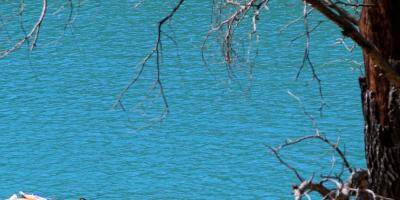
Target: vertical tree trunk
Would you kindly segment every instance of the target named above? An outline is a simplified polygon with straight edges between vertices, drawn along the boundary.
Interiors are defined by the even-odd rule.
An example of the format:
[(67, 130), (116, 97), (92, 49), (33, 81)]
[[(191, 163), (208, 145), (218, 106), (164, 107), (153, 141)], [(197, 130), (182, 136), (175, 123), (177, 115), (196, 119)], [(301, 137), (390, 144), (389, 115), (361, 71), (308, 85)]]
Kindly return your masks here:
[[(372, 61), (369, 55), (364, 52), (364, 57), (366, 77), (360, 79), (362, 95), (362, 100), (365, 123), (365, 146), (368, 170), (370, 170), (372, 182), (371, 188), (377, 193), (384, 196), (400, 200), (400, 92), (399, 88), (392, 87)], [(400, 72), (400, 0), (364, 0), (364, 4), (374, 4), (371, 6), (367, 6), (363, 8), (360, 24), (360, 31), (367, 40), (374, 44), (389, 61), (393, 66), (397, 72)]]

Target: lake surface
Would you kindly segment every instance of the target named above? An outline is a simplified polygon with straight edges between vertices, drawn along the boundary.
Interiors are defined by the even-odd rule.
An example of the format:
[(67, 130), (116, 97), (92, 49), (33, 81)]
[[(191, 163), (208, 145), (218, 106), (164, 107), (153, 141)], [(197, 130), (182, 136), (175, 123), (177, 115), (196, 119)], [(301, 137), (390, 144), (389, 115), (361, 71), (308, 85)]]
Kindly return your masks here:
[[(211, 38), (206, 53), (209, 64), (207, 69), (201, 59), (200, 47), (210, 26), (211, 2), (198, 0), (186, 2), (165, 31), (175, 39), (178, 46), (164, 36), (161, 75), (171, 114), (161, 123), (156, 121), (163, 107), (157, 87), (146, 99), (155, 77), (154, 60), (149, 61), (142, 78), (127, 94), (124, 103), (127, 111), (112, 108), (117, 96), (137, 72), (136, 64), (154, 47), (157, 21), (171, 10), (173, 1), (145, 1), (140, 7), (135, 8), (137, 1), (110, 1), (88, 0), (74, 3), (73, 24), (63, 31), (70, 11), (60, 1), (52, 1), (36, 48), (30, 55), (26, 47), (1, 61), (0, 82), (0, 152), (2, 156), (0, 160), (0, 198), (6, 198), (20, 190), (58, 199), (76, 199), (80, 197), (93, 199), (291, 199), (291, 184), (297, 183), (293, 174), (278, 162), (264, 145), (278, 145), (287, 139), (315, 133), (311, 122), (303, 112), (301, 106), (287, 91), (301, 98), (305, 107), (316, 119), (320, 130), (335, 142), (340, 135), (340, 142), (346, 146), (347, 156), (355, 167), (365, 167), (363, 144), (363, 124), (358, 83), (359, 70), (351, 60), (361, 62), (362, 58), (359, 49), (349, 54), (342, 45), (335, 44), (341, 33), (330, 22), (324, 22), (312, 35), (311, 58), (322, 81), (325, 105), (321, 116), (319, 110), (321, 100), (316, 82), (312, 80), (310, 69), (306, 67), (296, 82), (295, 78), (303, 57), (305, 38), (289, 42), (305, 31), (302, 20), (280, 33), (282, 27), (303, 14), (301, 1), (273, 1), (268, 11), (263, 12), (258, 28), (260, 38), (258, 54), (249, 79), (249, 65), (234, 66), (235, 77), (230, 79), (220, 57), (215, 38)], [(282, 152), (285, 159), (296, 167), (307, 177), (329, 170), (333, 151), (318, 142), (307, 142), (287, 149)], [(3, 1), (0, 8), (2, 23), (0, 31), (0, 49), (9, 47), (22, 36), (17, 16), (18, 4), (11, 1)], [(40, 7), (40, 1), (26, 1), (25, 28), (30, 29), (37, 17)], [(244, 25), (238, 32), (236, 41), (243, 42), (244, 58), (248, 49), (246, 29)], [(311, 27), (324, 18), (314, 13), (310, 18)], [(249, 57), (255, 51), (253, 45)]]

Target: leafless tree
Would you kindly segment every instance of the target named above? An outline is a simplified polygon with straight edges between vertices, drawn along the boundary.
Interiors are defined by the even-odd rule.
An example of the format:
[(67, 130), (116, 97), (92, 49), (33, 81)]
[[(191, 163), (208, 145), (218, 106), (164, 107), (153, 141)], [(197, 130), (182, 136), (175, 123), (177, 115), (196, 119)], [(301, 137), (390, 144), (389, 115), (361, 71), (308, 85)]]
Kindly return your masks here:
[[(399, 154), (400, 138), (399, 134), (400, 114), (400, 96), (397, 89), (400, 85), (399, 66), (400, 28), (397, 24), (400, 16), (393, 11), (400, 7), (400, 3), (394, 0), (365, 0), (361, 3), (357, 1), (309, 0), (304, 0), (304, 9), (303, 16), (298, 19), (304, 21), (306, 42), (303, 61), (299, 69), (298, 75), (306, 65), (311, 68), (312, 76), (318, 83), (323, 106), (323, 95), (319, 77), (310, 58), (310, 35), (319, 25), (309, 28), (308, 17), (311, 12), (317, 11), (324, 15), (327, 19), (341, 29), (343, 36), (351, 39), (363, 49), (366, 78), (360, 78), (365, 121), (366, 154), (368, 170), (357, 170), (350, 165), (338, 144), (332, 142), (318, 130), (314, 119), (306, 112), (313, 122), (315, 130), (315, 134), (288, 141), (276, 148), (267, 147), (273, 152), (280, 162), (294, 172), (300, 183), (293, 187), (295, 199), (307, 198), (309, 192), (317, 192), (325, 199), (350, 199), (354, 197), (358, 199), (400, 199), (400, 161)], [(258, 20), (263, 9), (268, 9), (269, 0), (247, 0), (243, 1), (225, 0), (213, 1), (217, 11), (213, 25), (206, 35), (202, 48), (203, 52), (211, 34), (217, 33), (220, 39), (221, 49), (228, 72), (232, 70), (231, 65), (239, 60), (233, 44), (235, 40), (235, 31), (242, 23), (246, 23), (245, 17), (251, 18), (252, 29), (250, 34), (255, 34), (257, 30)], [(326, 175), (320, 181), (315, 182), (313, 177), (307, 180), (302, 177), (295, 168), (284, 161), (280, 156), (279, 151), (285, 147), (301, 143), (303, 141), (311, 139), (318, 140), (334, 149), (341, 159), (350, 176), (346, 182), (342, 177), (343, 172), (336, 176)], [(159, 22), (156, 44), (151, 54), (144, 59), (144, 64), (154, 52), (158, 55), (158, 51), (164, 23), (171, 19), (185, 1), (181, 0), (168, 15)], [(168, 108), (160, 80), (157, 78), (167, 111)], [(334, 183), (335, 188), (329, 188), (324, 185), (329, 182)], [(354, 48), (348, 48), (343, 39), (338, 41), (350, 51)], [(160, 73), (159, 57), (157, 56), (157, 72)], [(233, 12), (227, 15), (222, 15), (223, 9)], [(128, 89), (135, 83), (136, 78), (128, 85)], [(383, 42), (379, 39), (384, 37), (389, 40)]]
[[(315, 192), (321, 195), (323, 199), (400, 199), (400, 96), (399, 92), (400, 84), (400, 11), (400, 1), (394, 0), (322, 0), (303, 0), (303, 15), (284, 26), (282, 30), (298, 22), (303, 22), (305, 29), (304, 34), (298, 37), (305, 37), (306, 41), (303, 60), (299, 67), (298, 74), (306, 67), (311, 68), (312, 76), (319, 86), (321, 101), (321, 109), (324, 104), (320, 78), (310, 57), (310, 50), (311, 33), (318, 28), (323, 21), (318, 22), (316, 26), (310, 28), (309, 15), (313, 12), (319, 12), (331, 23), (336, 24), (345, 38), (349, 38), (363, 50), (365, 77), (360, 77), (361, 97), (363, 107), (365, 123), (365, 145), (368, 170), (358, 170), (351, 166), (339, 144), (331, 141), (319, 131), (314, 118), (304, 109), (305, 114), (310, 117), (316, 133), (288, 141), (277, 147), (267, 147), (280, 162), (294, 173), (300, 183), (293, 186), (294, 199), (310, 198), (308, 193)], [(203, 58), (205, 65), (207, 59), (204, 54), (211, 35), (215, 34), (220, 45), (225, 64), (230, 76), (232, 73), (232, 66), (241, 61), (239, 53), (235, 49), (235, 32), (242, 24), (251, 23), (250, 35), (258, 40), (257, 26), (263, 10), (270, 9), (269, 0), (214, 0), (212, 26), (206, 35), (202, 46)], [(307, 140), (317, 140), (331, 147), (340, 158), (343, 166), (343, 171), (334, 175), (330, 174), (322, 175), (317, 181), (315, 176), (308, 179), (304, 178), (297, 169), (289, 164), (280, 156), (281, 151), (286, 147), (299, 144)], [(177, 12), (184, 12), (184, 7), (185, 0), (178, 0), (169, 13), (158, 22), (157, 33), (154, 46), (139, 64), (139, 71), (120, 94), (115, 105), (125, 110), (123, 100), (127, 91), (135, 85), (143, 72), (150, 59), (155, 59), (156, 75), (153, 86), (150, 91), (158, 90), (164, 105), (164, 109), (160, 117), (160, 121), (168, 114), (169, 108), (161, 77), (162, 66), (160, 61), (163, 37), (169, 37), (162, 28), (172, 20)], [(17, 50), (25, 43), (29, 44), (31, 52), (36, 46), (42, 24), (47, 12), (47, 0), (42, 0), (42, 9), (37, 21), (29, 31), (11, 47), (0, 51), (0, 59), (5, 57)], [(354, 47), (350, 47), (340, 38), (337, 43), (343, 44), (347, 50), (352, 51)], [(73, 8), (72, 1), (67, 1), (72, 13)], [(343, 178), (346, 173), (350, 175), (347, 179)], [(21, 6), (20, 18), (24, 7)], [(140, 0), (137, 6), (145, 2)], [(301, 103), (298, 97), (291, 95)], [(72, 21), (71, 13), (68, 22)], [(25, 30), (25, 26), (21, 26), (21, 30)], [(335, 187), (328, 187), (329, 183)]]

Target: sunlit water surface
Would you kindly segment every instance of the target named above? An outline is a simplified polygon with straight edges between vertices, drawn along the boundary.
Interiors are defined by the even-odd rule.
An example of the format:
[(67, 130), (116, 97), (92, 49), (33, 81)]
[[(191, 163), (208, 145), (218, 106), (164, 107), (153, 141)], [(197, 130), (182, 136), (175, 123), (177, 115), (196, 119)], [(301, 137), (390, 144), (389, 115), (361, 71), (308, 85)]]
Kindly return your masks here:
[[(298, 183), (294, 175), (288, 170), (267, 150), (265, 145), (278, 145), (287, 139), (315, 133), (312, 124), (295, 98), (289, 95), (288, 91), (301, 98), (305, 108), (315, 117), (321, 131), (334, 141), (340, 136), (340, 143), (346, 146), (347, 155), (354, 166), (365, 166), (363, 147), (362, 120), (358, 82), (359, 70), (351, 60), (362, 61), (359, 49), (350, 55), (342, 45), (335, 44), (341, 33), (329, 22), (324, 22), (312, 35), (310, 56), (321, 79), (325, 104), (321, 115), (319, 111), (321, 99), (316, 82), (312, 78), (309, 67), (305, 67), (298, 81), (294, 79), (303, 59), (305, 37), (289, 42), (304, 32), (303, 21), (299, 22), (280, 33), (280, 29), (286, 24), (302, 15), (302, 3), (297, 1), (273, 1), (269, 10), (262, 13), (258, 28), (260, 39), (257, 59), (250, 75), (250, 63), (232, 67), (234, 74), (232, 80), (222, 64), (215, 37), (210, 38), (206, 55), (209, 64), (207, 69), (202, 61), (200, 47), (210, 26), (211, 3), (204, 1), (187, 1), (164, 31), (174, 38), (178, 46), (164, 36), (161, 75), (171, 114), (161, 123), (156, 121), (164, 108), (157, 88), (150, 92), (155, 76), (154, 60), (149, 61), (141, 80), (131, 88), (124, 100), (126, 112), (112, 108), (118, 94), (129, 82), (137, 71), (136, 65), (154, 46), (157, 21), (172, 9), (173, 2), (147, 1), (135, 9), (136, 1), (104, 1), (86, 0), (79, 8), (74, 0), (73, 24), (63, 32), (69, 13), (68, 7), (59, 9), (62, 3), (51, 1), (36, 49), (30, 54), (25, 48), (0, 61), (2, 68), (0, 72), (0, 151), (2, 158), (0, 162), (0, 198), (5, 198), (21, 190), (59, 199), (76, 199), (81, 196), (90, 199), (290, 199), (292, 184)], [(307, 177), (328, 171), (331, 165), (332, 150), (317, 142), (307, 142), (282, 151), (283, 156)], [(1, 49), (9, 47), (22, 36), (17, 16), (18, 4), (11, 1), (3, 1), (0, 8), (3, 24), (0, 31)], [(236, 38), (243, 59), (254, 56), (255, 42), (249, 47), (246, 25), (242, 26)], [(30, 29), (39, 12), (40, 2), (27, 1), (24, 28)], [(310, 26), (314, 26), (323, 18), (315, 13), (310, 17)], [(341, 160), (335, 156), (339, 170)]]

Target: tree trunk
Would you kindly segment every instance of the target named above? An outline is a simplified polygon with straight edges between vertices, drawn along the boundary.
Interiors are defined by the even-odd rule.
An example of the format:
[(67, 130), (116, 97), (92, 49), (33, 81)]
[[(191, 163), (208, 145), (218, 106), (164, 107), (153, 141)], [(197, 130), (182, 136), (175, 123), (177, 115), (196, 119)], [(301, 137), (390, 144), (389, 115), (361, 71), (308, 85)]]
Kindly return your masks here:
[[(362, 94), (362, 101), (365, 123), (365, 146), (367, 165), (371, 175), (371, 189), (380, 195), (400, 200), (400, 92), (399, 88), (392, 87), (388, 81), (377, 68), (368, 54), (364, 51), (364, 59), (366, 76), (360, 79), (361, 90)], [(371, 6), (365, 6), (363, 9), (359, 27), (362, 34), (365, 38), (376, 46), (382, 54), (392, 65), (396, 72), (400, 73), (400, 0), (364, 0), (364, 4), (374, 4)]]

